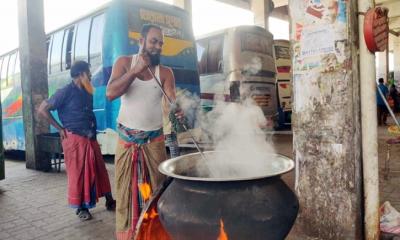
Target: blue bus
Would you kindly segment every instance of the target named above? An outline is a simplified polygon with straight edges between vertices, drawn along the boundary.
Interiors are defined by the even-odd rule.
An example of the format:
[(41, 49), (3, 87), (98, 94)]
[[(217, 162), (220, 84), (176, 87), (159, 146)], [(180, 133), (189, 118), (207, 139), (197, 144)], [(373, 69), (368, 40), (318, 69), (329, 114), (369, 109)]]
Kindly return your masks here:
[[(48, 83), (50, 96), (59, 88), (65, 85), (70, 81), (69, 70), (73, 61), (78, 60), (85, 60), (91, 64), (92, 76), (92, 82), (95, 88), (94, 99), (94, 111), (96, 116), (99, 133), (98, 138), (103, 154), (113, 154), (115, 150), (115, 144), (117, 135), (115, 131), (117, 116), (120, 104), (119, 100), (109, 102), (106, 98), (105, 93), (108, 80), (110, 76), (113, 64), (119, 56), (138, 53), (139, 47), (140, 30), (143, 24), (152, 23), (160, 25), (164, 33), (164, 44), (161, 59), (161, 63), (172, 68), (176, 79), (176, 86), (178, 91), (187, 91), (199, 97), (200, 91), (195, 44), (190, 17), (188, 13), (182, 9), (171, 5), (149, 0), (144, 1), (136, 0), (115, 0), (110, 3), (87, 15), (47, 35), (48, 63)], [(22, 116), (22, 96), (18, 48), (0, 56), (0, 75), (3, 131), (3, 141), (5, 150), (25, 150), (25, 140)]]

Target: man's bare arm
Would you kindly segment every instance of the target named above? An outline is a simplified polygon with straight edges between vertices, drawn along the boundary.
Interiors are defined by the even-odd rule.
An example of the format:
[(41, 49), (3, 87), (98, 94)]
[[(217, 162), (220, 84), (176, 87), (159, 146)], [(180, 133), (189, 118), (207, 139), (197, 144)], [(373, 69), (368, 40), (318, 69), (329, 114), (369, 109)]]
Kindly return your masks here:
[[(147, 55), (141, 54), (137, 56), (137, 61), (131, 69), (129, 69), (131, 63), (130, 58), (126, 57), (122, 57), (118, 59), (114, 65), (107, 87), (106, 93), (106, 97), (111, 101), (119, 97), (125, 93), (136, 77), (140, 77), (142, 72), (146, 70), (149, 63), (149, 59)], [(127, 67), (129, 70), (127, 71)]]
[(45, 119), (59, 131), (61, 139), (65, 139), (66, 137), (65, 130), (54, 118), (51, 114), (50, 111), (51, 106), (47, 101), (43, 101), (39, 107), (38, 111), (39, 115)]

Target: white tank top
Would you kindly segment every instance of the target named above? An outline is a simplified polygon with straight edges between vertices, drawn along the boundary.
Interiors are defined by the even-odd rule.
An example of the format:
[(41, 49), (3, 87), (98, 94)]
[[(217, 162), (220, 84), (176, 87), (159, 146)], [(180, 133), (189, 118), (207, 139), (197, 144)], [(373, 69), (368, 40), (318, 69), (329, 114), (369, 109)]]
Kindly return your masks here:
[[(125, 93), (121, 97), (121, 104), (117, 121), (124, 126), (133, 129), (148, 131), (160, 129), (163, 125), (162, 112), (162, 97), (163, 95), (155, 79), (148, 80), (144, 81), (136, 78), (129, 87)], [(159, 71), (159, 66), (156, 66), (155, 71), (155, 76), (160, 80)], [(136, 60), (137, 54), (132, 57), (131, 69)]]

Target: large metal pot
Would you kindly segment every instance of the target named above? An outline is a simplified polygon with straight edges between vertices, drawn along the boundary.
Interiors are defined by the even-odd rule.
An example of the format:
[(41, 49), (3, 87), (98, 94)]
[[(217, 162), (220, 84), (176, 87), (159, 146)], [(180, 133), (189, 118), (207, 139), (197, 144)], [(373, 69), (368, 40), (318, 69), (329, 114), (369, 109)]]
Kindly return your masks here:
[[(159, 167), (160, 172), (175, 179), (167, 188), (158, 201), (158, 212), (162, 224), (173, 240), (209, 240), (226, 239), (255, 240), (259, 239), (280, 240), (286, 237), (295, 221), (298, 211), (298, 200), (289, 187), (280, 179), (280, 175), (293, 169), (294, 165), (292, 160), (281, 155), (273, 154), (265, 155), (264, 161), (253, 164), (248, 159), (244, 159), (240, 162), (236, 161), (230, 162), (230, 153), (210, 151), (205, 153), (206, 158), (204, 160), (199, 153), (191, 154), (168, 160), (162, 163)], [(225, 161), (220, 155), (225, 156)]]

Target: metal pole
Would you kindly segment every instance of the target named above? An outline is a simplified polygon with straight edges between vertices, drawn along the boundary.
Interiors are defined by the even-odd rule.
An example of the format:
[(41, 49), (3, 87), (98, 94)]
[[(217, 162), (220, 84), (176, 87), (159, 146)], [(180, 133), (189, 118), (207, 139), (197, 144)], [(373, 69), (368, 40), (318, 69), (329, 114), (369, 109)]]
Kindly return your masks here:
[[(172, 101), (166, 93), (162, 86), (160, 81), (155, 75), (150, 68), (151, 67), (147, 67), (148, 70), (151, 74), (157, 83), (161, 91), (167, 100), (170, 106), (171, 107), (176, 105), (176, 103)], [(189, 133), (192, 140), (195, 146), (203, 159), (204, 160), (206, 160), (206, 158), (203, 152), (200, 148), (192, 133), (183, 122), (181, 124), (185, 131), (186, 131)]]
[(385, 64), (386, 64), (385, 67), (385, 81), (388, 82), (389, 80), (389, 42), (390, 42), (388, 38), (388, 42), (387, 47), (388, 48), (385, 52), (385, 59), (386, 57)]
[[(377, 128), (377, 113), (375, 76), (376, 78), (375, 59), (374, 54), (370, 53), (366, 46), (363, 29), (364, 29), (364, 15), (359, 14), (358, 18), (359, 22), (360, 64), (361, 105), (362, 139), (363, 178), (364, 190), (364, 232), (366, 240), (379, 240), (379, 182), (378, 149), (377, 141), (378, 137)], [(367, 12), (370, 8), (374, 7), (374, 0), (358, 0), (359, 12)]]

